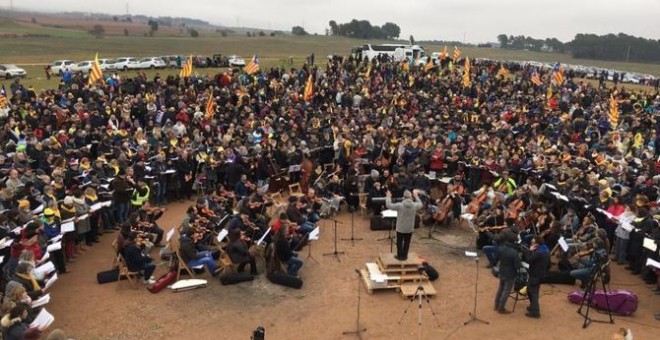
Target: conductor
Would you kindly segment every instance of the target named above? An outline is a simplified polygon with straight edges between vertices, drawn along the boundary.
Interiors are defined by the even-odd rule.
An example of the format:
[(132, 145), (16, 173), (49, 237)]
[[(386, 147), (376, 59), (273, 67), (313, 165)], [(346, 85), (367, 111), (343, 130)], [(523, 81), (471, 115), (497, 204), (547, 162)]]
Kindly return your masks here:
[(397, 218), (396, 227), (397, 237), (396, 241), (397, 249), (397, 254), (395, 258), (400, 261), (406, 261), (408, 253), (415, 222), (416, 212), (424, 206), (419, 198), (417, 190), (413, 190), (412, 194), (409, 190), (405, 190), (403, 196), (403, 201), (399, 203), (392, 203), (391, 192), (388, 190), (386, 194), (386, 208), (397, 211)]

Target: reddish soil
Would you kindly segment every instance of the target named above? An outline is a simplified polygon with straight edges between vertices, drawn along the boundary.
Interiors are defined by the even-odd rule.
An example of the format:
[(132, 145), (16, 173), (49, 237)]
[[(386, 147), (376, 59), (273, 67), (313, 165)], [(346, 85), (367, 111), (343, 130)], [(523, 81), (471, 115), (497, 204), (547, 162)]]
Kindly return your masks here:
[[(71, 266), (72, 272), (62, 276), (51, 292), (52, 299), (47, 308), (57, 318), (52, 328), (62, 328), (70, 337), (81, 339), (249, 339), (255, 326), (264, 325), (267, 340), (310, 339), (349, 339), (358, 337), (341, 335), (343, 331), (354, 330), (356, 326), (357, 276), (354, 269), (364, 267), (365, 262), (375, 260), (379, 253), (389, 251), (388, 242), (375, 240), (386, 235), (383, 231), (370, 231), (366, 217), (355, 214), (355, 236), (365, 238), (352, 246), (349, 241), (339, 241), (338, 249), (345, 252), (339, 263), (334, 257), (321, 255), (333, 250), (332, 224), (328, 221), (321, 222), (321, 239), (312, 245), (311, 253), (318, 263), (308, 259), (300, 272), (305, 284), (300, 291), (273, 285), (262, 274), (255, 281), (226, 287), (205, 273), (200, 277), (209, 280), (208, 288), (176, 293), (166, 290), (154, 295), (143, 288), (132, 289), (126, 281), (101, 285), (96, 284), (96, 273), (110, 268), (112, 258), (111, 243), (115, 235), (106, 235)], [(628, 289), (639, 295), (640, 305), (633, 317), (615, 317), (615, 324), (594, 323), (582, 330), (582, 317), (576, 313), (578, 306), (568, 303), (566, 293), (579, 288), (563, 285), (541, 287), (542, 320), (527, 319), (524, 315), (526, 302), (520, 302), (512, 315), (498, 315), (492, 308), (497, 281), (484, 266), (485, 258), (480, 262), (477, 315), (491, 325), (475, 323), (463, 326), (473, 305), (475, 274), (475, 263), (464, 256), (464, 250), (473, 244), (474, 234), (458, 224), (435, 235), (442, 241), (420, 240), (427, 232), (426, 228), (419, 229), (413, 237), (412, 250), (426, 257), (440, 272), (440, 279), (433, 283), (439, 295), (429, 301), (436, 314), (435, 320), (425, 301), (422, 307), (422, 339), (608, 339), (620, 327), (632, 328), (637, 340), (658, 338), (660, 322), (653, 320), (653, 313), (660, 311), (660, 300), (640, 278), (632, 276), (620, 266), (613, 265), (612, 289)], [(367, 328), (363, 339), (417, 339), (419, 335), (418, 317), (419, 309), (393, 291), (378, 291), (369, 295), (362, 286), (361, 326)], [(160, 222), (166, 230), (178, 224), (187, 205), (179, 203), (171, 205)], [(339, 226), (339, 238), (350, 237), (351, 214), (343, 213), (337, 217), (343, 224)], [(606, 315), (594, 313), (595, 319), (604, 320)], [(161, 266), (155, 274), (160, 276), (166, 269)], [(305, 260), (308, 250), (304, 249), (300, 256)], [(407, 315), (402, 313), (410, 305)]]

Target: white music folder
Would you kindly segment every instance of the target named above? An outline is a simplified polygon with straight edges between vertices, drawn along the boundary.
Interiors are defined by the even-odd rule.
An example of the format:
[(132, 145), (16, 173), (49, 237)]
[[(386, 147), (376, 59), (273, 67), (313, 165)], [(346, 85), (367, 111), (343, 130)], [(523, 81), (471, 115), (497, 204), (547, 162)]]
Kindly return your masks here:
[(398, 214), (398, 212), (394, 210), (389, 209), (381, 212), (383, 218), (397, 218)]

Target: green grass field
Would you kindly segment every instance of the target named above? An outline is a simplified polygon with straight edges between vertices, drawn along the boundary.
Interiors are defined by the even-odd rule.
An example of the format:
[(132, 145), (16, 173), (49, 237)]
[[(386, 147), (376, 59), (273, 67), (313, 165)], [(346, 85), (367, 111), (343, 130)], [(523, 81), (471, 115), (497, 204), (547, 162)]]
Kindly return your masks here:
[[(294, 57), (294, 66), (300, 66), (305, 57), (313, 52), (317, 60), (321, 60), (328, 54), (348, 55), (352, 47), (364, 44), (366, 41), (338, 37), (316, 36), (297, 37), (293, 36), (255, 37), (232, 35), (225, 37), (213, 32), (203, 32), (200, 38), (161, 36), (157, 33), (155, 37), (109, 35), (102, 38), (96, 38), (81, 30), (52, 28), (24, 22), (17, 23), (5, 19), (0, 21), (0, 32), (51, 34), (51, 38), (0, 38), (0, 63), (12, 63), (24, 67), (28, 72), (28, 77), (23, 82), (36, 88), (46, 88), (57, 85), (57, 80), (46, 81), (42, 66), (57, 59), (90, 60), (98, 51), (100, 58), (111, 58), (123, 56), (132, 56), (136, 57), (181, 54), (185, 55), (192, 54), (210, 55), (218, 53), (225, 55), (236, 54), (243, 56), (247, 61), (254, 53), (258, 54), (263, 68), (277, 65), (288, 66), (289, 57)], [(660, 76), (660, 65), (573, 59), (571, 55), (485, 48), (463, 47), (463, 56), (504, 60), (531, 60), (543, 62), (558, 62), (602, 67), (624, 71), (645, 73)], [(435, 45), (424, 45), (428, 53), (442, 50), (443, 46)], [(218, 72), (212, 69), (198, 69), (201, 74)], [(168, 74), (178, 72), (174, 70), (164, 70), (160, 74)], [(6, 79), (0, 82), (7, 84)], [(155, 72), (146, 72), (150, 75)]]

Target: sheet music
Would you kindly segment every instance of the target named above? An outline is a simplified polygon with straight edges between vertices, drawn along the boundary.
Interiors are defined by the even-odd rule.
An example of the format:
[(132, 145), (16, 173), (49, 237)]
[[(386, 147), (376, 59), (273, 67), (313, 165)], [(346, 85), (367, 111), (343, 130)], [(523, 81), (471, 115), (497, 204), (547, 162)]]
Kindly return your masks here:
[(48, 289), (58, 280), (58, 276), (57, 273), (55, 273), (46, 281), (46, 285), (45, 283), (44, 289)]
[(625, 222), (621, 222), (620, 225), (623, 229), (629, 232), (630, 232), (635, 228), (629, 223)]
[(568, 197), (561, 194), (557, 192), (551, 192), (551, 194), (555, 196), (558, 199), (565, 200), (563, 201), (569, 202), (569, 201)]
[(45, 308), (42, 308), (40, 312), (33, 322), (30, 325), (30, 327), (41, 327), (45, 328), (49, 326), (54, 320), (54, 316), (48, 312)]
[(77, 220), (82, 220), (88, 218), (89, 216), (88, 214), (84, 214), (79, 216), (78, 215)]
[(545, 186), (555, 191), (558, 189), (553, 185), (548, 183), (547, 183), (545, 183)]
[(224, 241), (223, 240), (228, 234), (229, 233), (227, 229), (222, 229), (219, 233), (217, 237), (217, 241), (220, 242)]
[(36, 300), (32, 301), (31, 306), (33, 308), (39, 307), (49, 303), (50, 299), (50, 294), (46, 294)]
[(3, 249), (7, 247), (11, 246), (12, 243), (13, 245), (14, 239), (8, 238), (7, 237), (1, 240), (0, 241), (0, 249)]
[(643, 247), (653, 252), (655, 252), (657, 249), (657, 244), (656, 244), (654, 239), (648, 238), (645, 237), (643, 241)]
[(170, 241), (172, 238), (175, 232), (175, 229), (173, 228), (171, 229), (169, 229), (171, 230), (167, 232), (166, 237), (166, 242), (170, 242)]
[(172, 169), (169, 169), (163, 172), (160, 173), (164, 175), (172, 174), (176, 173), (176, 170)]
[(44, 204), (39, 205), (36, 209), (35, 209), (31, 211), (31, 213), (36, 215), (41, 213), (41, 211), (42, 213), (45, 207)]
[(387, 210), (383, 210), (381, 213), (383, 218), (397, 218), (398, 214), (398, 212), (394, 210), (388, 209)]
[(608, 217), (610, 219), (615, 219), (616, 217), (607, 211), (603, 209), (599, 208), (596, 209), (596, 210), (601, 213)]
[(71, 232), (75, 231), (75, 223), (71, 221), (70, 222), (62, 223), (61, 226), (61, 234), (68, 233), (66, 232)]
[(476, 257), (478, 256), (477, 252), (469, 251), (466, 250), (465, 252), (465, 256), (470, 257)]
[(96, 203), (91, 206), (89, 211), (93, 213), (99, 210), (103, 207), (103, 203), (101, 202), (97, 202), (99, 203)]
[(53, 263), (50, 261), (47, 262), (34, 269), (35, 274), (37, 272), (39, 277), (45, 276), (54, 271), (55, 271), (55, 267)]
[(310, 240), (319, 240), (320, 231), (320, 227), (317, 226), (317, 227), (310, 232), (308, 238)]
[(560, 237), (559, 241), (558, 242), (560, 246), (564, 252), (568, 251), (569, 247), (564, 237)]
[(441, 182), (445, 184), (449, 184), (451, 182), (452, 178), (450, 177), (443, 177), (440, 179), (440, 183)]
[(61, 234), (59, 235), (58, 235), (49, 240), (48, 242), (52, 244), (52, 243), (59, 242), (63, 237), (63, 235)]
[(660, 262), (654, 260), (650, 258), (647, 258), (646, 265), (647, 266), (653, 267), (657, 269), (660, 269)]
[(60, 250), (62, 249), (62, 245), (61, 242), (57, 242), (52, 244), (51, 244), (47, 246), (47, 252), (50, 252)]
[(45, 253), (42, 257), (38, 262), (37, 265), (40, 265), (50, 258), (50, 254), (49, 252), (45, 252)]
[(265, 233), (263, 235), (257, 242), (256, 244), (257, 246), (261, 245), (266, 237), (270, 232), (272, 228), (272, 227), (269, 226), (269, 227)]

